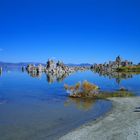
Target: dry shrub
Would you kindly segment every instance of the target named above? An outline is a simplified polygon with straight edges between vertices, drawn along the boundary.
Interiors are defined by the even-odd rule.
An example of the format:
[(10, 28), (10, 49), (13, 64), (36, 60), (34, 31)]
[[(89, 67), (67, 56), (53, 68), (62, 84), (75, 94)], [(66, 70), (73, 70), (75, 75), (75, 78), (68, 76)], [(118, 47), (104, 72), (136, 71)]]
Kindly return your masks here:
[(74, 86), (70, 86), (65, 84), (64, 87), (67, 91), (69, 93), (69, 97), (78, 98), (86, 98), (88, 97), (96, 99), (106, 98), (113, 97), (129, 97), (134, 96), (133, 93), (130, 92), (124, 88), (121, 89), (117, 91), (113, 92), (106, 92), (100, 91), (98, 86), (94, 84), (87, 82), (89, 81), (83, 81), (85, 82), (81, 83), (80, 82), (75, 84)]
[(64, 87), (70, 95), (72, 97), (91, 97), (98, 93), (98, 88), (99, 90), (98, 86), (97, 86), (93, 84), (88, 82), (89, 81), (85, 81), (81, 84), (80, 82), (75, 84), (74, 86), (69, 86), (65, 84)]

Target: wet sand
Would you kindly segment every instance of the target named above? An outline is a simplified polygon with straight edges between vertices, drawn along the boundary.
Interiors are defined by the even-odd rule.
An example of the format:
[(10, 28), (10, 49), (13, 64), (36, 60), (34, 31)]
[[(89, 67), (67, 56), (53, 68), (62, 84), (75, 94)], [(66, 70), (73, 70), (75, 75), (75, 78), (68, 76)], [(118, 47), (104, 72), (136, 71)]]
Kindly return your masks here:
[(113, 108), (112, 109), (105, 117), (99, 118), (99, 119), (95, 121), (82, 126), (79, 128), (75, 130), (60, 138), (60, 140), (139, 140), (140, 138), (140, 97), (130, 97), (128, 98), (113, 98), (109, 99), (111, 100), (113, 104)]

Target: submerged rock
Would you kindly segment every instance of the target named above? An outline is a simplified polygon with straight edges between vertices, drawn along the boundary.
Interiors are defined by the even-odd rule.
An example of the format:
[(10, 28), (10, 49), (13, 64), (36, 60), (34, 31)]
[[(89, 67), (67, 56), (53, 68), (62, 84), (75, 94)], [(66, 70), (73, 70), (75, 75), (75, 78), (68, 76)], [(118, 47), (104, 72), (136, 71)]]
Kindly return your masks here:
[(118, 90), (121, 91), (127, 91), (129, 90), (123, 87), (122, 87)]

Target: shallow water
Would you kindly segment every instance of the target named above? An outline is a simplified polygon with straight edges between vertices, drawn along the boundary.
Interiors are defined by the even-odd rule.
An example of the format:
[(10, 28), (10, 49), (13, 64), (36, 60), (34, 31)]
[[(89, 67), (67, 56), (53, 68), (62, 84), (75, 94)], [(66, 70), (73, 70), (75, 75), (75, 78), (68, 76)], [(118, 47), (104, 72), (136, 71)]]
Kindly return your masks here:
[(7, 72), (3, 72), (0, 78), (0, 139), (5, 140), (50, 140), (57, 139), (61, 136), (73, 129), (76, 128), (82, 124), (87, 122), (91, 120), (94, 120), (103, 115), (111, 109), (112, 103), (108, 100), (89, 100), (71, 99), (67, 97), (67, 94), (63, 87), (64, 83), (70, 84), (72, 85), (80, 81), (87, 80), (98, 85), (102, 90), (110, 91), (110, 90), (114, 91), (123, 86), (135, 93), (133, 94), (139, 95), (140, 87), (139, 85), (140, 81), (140, 75), (133, 75), (131, 78), (119, 80), (119, 84), (116, 79), (112, 78), (101, 76), (90, 71), (82, 72), (78, 72), (66, 77), (60, 78), (55, 78), (49, 77), (44, 74), (38, 76), (33, 78), (28, 73), (19, 71), (9, 71)]

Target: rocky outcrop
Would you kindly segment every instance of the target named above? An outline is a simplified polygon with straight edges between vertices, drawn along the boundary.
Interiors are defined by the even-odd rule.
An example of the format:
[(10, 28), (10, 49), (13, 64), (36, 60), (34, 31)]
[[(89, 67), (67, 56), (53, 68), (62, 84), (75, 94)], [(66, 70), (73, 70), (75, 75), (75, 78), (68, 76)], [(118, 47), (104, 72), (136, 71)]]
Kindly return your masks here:
[(62, 73), (60, 74), (70, 73), (74, 72), (74, 69), (65, 65), (64, 64), (64, 63), (59, 61), (56, 63), (52, 60), (48, 60), (47, 64), (45, 68), (45, 72), (47, 73), (58, 74)]
[(44, 72), (45, 69), (44, 66), (43, 66), (40, 64), (37, 66), (30, 64), (26, 67), (26, 70), (31, 73), (37, 73)]
[(97, 72), (105, 71), (106, 72), (112, 72), (117, 70), (118, 68), (123, 67), (131, 66), (134, 64), (130, 61), (126, 60), (121, 60), (123, 59), (119, 56), (117, 57), (116, 57), (115, 61), (109, 61), (109, 63), (99, 64), (95, 64), (91, 66), (91, 70), (93, 70)]
[(37, 66), (31, 64), (26, 67), (28, 68), (26, 68), (29, 73), (38, 73), (45, 72), (46, 74), (57, 75), (67, 75), (76, 71), (84, 71), (91, 68), (86, 67), (79, 67), (81, 66), (77, 67), (70, 67), (66, 65), (62, 62), (60, 61), (56, 62), (52, 60), (48, 60), (46, 64), (46, 66), (44, 66), (40, 64)]

